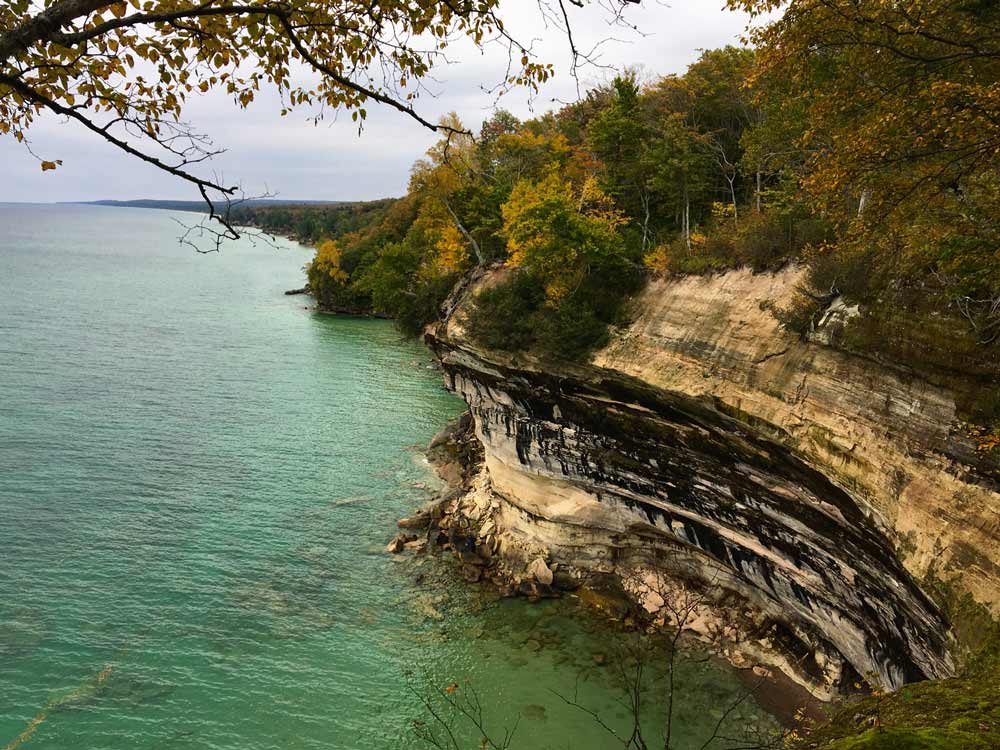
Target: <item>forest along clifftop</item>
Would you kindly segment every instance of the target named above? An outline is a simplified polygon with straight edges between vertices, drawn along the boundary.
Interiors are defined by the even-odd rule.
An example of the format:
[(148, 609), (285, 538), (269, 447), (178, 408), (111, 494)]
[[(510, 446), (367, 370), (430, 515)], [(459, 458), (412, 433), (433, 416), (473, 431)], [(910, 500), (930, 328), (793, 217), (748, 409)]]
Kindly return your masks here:
[(741, 271), (652, 282), (637, 300), (633, 323), (585, 365), (553, 364), (528, 356), (485, 351), (465, 335), (462, 322), (471, 296), (506, 273), (493, 270), (472, 284), (447, 320), (431, 329), (426, 338), (445, 368), (447, 384), (468, 401), (486, 457), (477, 492), (488, 492), (499, 508), (488, 520), (512, 569), (526, 572), (537, 558), (582, 577), (594, 572), (615, 573), (651, 612), (663, 608), (662, 580), (701, 591), (705, 605), (691, 627), (735, 659), (747, 654), (777, 666), (821, 697), (832, 697), (862, 676), (875, 674), (885, 687), (954, 674), (956, 647), (948, 624), (922, 586), (942, 581), (1000, 613), (1000, 498), (995, 481), (975, 467), (975, 447), (956, 430), (956, 392), (973, 383), (934, 384), (932, 376), (903, 372), (837, 348), (837, 335), (851, 309), (835, 302), (807, 341), (783, 330), (768, 308), (793, 296), (803, 270), (791, 265), (775, 274)]

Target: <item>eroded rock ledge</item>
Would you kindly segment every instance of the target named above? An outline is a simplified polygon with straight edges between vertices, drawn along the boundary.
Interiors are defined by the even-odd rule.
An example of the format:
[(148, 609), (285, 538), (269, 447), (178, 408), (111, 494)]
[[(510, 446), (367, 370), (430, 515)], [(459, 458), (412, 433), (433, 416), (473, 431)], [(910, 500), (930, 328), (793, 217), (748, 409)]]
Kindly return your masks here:
[(771, 661), (820, 696), (829, 697), (860, 675), (873, 674), (893, 689), (915, 679), (948, 677), (954, 670), (948, 625), (914, 578), (929, 572), (928, 548), (953, 571), (969, 550), (941, 549), (942, 542), (976, 546), (975, 575), (955, 579), (988, 605), (997, 601), (996, 538), (988, 545), (1000, 503), (994, 487), (961, 467), (964, 447), (953, 435), (954, 405), (945, 389), (874, 366), (816, 341), (803, 343), (779, 330), (764, 305), (790, 293), (797, 270), (762, 277), (739, 273), (695, 281), (665, 282), (647, 292), (637, 321), (589, 366), (553, 366), (476, 350), (461, 333), (461, 309), (426, 337), (443, 365), (448, 386), (467, 400), (484, 453), (484, 469), (454, 502), (516, 579), (540, 559), (553, 575), (581, 577), (595, 572), (642, 578), (653, 571), (697, 586), (738, 650)]

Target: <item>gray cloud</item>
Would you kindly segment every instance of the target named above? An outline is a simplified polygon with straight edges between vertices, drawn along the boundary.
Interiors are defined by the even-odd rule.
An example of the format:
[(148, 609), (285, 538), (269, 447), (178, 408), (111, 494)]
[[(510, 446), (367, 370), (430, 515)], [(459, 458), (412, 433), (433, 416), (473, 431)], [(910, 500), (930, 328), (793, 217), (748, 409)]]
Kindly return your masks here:
[[(267, 92), (246, 111), (238, 111), (227, 96), (215, 93), (193, 99), (186, 111), (187, 118), (228, 151), (214, 160), (210, 169), (244, 185), (249, 192), (260, 192), (265, 186), (286, 198), (365, 199), (401, 194), (406, 188), (410, 165), (433, 143), (435, 136), (402, 114), (373, 105), (361, 136), (347, 115), (314, 125), (303, 111), (280, 118), (277, 96)], [(51, 201), (141, 197), (197, 199), (192, 190), (184, 183), (124, 155), (74, 125), (53, 117), (40, 120), (31, 134), (33, 150), (45, 158), (62, 158), (62, 168), (42, 174), (37, 161), (10, 138), (0, 140), (0, 201)], [(748, 17), (723, 9), (723, 0), (675, 0), (669, 5), (646, 0), (641, 7), (628, 9), (627, 20), (641, 29), (639, 34), (607, 27), (607, 12), (595, 4), (574, 11), (573, 29), (579, 48), (586, 49), (610, 35), (620, 40), (601, 46), (601, 61), (608, 66), (639, 66), (651, 76), (682, 72), (702, 50), (738, 42)], [(507, 54), (496, 46), (482, 53), (469, 43), (457, 43), (447, 50), (452, 63), (438, 68), (416, 106), (428, 120), (456, 110), (467, 125), (476, 126), (491, 112), (495, 97), (485, 90), (503, 78)], [(555, 64), (557, 75), (531, 102), (522, 90), (500, 98), (500, 105), (525, 118), (576, 98), (576, 85), (569, 74), (568, 42), (556, 28), (544, 28), (534, 0), (508, 0), (503, 7), (508, 26), (519, 39), (537, 38), (535, 51)], [(591, 68), (581, 71), (583, 88), (613, 76), (609, 69)]]

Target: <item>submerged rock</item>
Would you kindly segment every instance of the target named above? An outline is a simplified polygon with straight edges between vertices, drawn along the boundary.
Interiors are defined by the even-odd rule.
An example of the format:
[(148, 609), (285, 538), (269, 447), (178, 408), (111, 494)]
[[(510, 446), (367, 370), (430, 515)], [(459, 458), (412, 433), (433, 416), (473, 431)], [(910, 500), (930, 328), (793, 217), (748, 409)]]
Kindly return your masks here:
[(524, 707), (521, 714), (527, 719), (535, 721), (545, 721), (547, 717), (545, 707), (538, 704), (529, 704)]
[(411, 549), (411, 545), (418, 539), (415, 535), (403, 533), (397, 533), (386, 547), (386, 551), (395, 554), (401, 553), (404, 549)]

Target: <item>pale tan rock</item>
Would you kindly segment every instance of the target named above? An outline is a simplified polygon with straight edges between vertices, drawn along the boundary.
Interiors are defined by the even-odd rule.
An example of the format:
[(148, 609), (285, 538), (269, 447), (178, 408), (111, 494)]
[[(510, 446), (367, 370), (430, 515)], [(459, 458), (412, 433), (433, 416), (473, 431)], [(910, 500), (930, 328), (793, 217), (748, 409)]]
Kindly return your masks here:
[(553, 573), (546, 563), (544, 559), (540, 558), (535, 558), (528, 567), (528, 574), (532, 576), (537, 582), (548, 586), (552, 584), (553, 580)]
[(420, 538), (418, 539), (414, 539), (405, 543), (404, 547), (407, 551), (416, 552), (425, 552), (427, 545), (427, 538)]
[(386, 551), (393, 554), (398, 554), (402, 552), (405, 544), (405, 540), (399, 536), (396, 536), (390, 541), (386, 547)]
[(662, 596), (657, 591), (649, 591), (643, 598), (643, 602), (642, 603), (645, 610), (651, 614), (655, 614), (664, 606), (665, 602)]
[[(804, 279), (804, 268), (792, 265), (777, 273), (755, 274), (745, 269), (709, 276), (652, 281), (636, 301), (636, 319), (595, 356), (593, 363), (637, 377), (657, 387), (718, 400), (741, 413), (774, 426), (774, 436), (803, 455), (860, 500), (894, 540), (903, 563), (918, 579), (933, 571), (1000, 615), (1000, 493), (969, 479), (954, 446), (956, 419), (955, 399), (948, 389), (823, 344), (823, 328), (807, 342), (782, 329), (770, 309), (789, 305)], [(839, 319), (851, 316), (852, 311), (841, 304), (833, 311)]]

